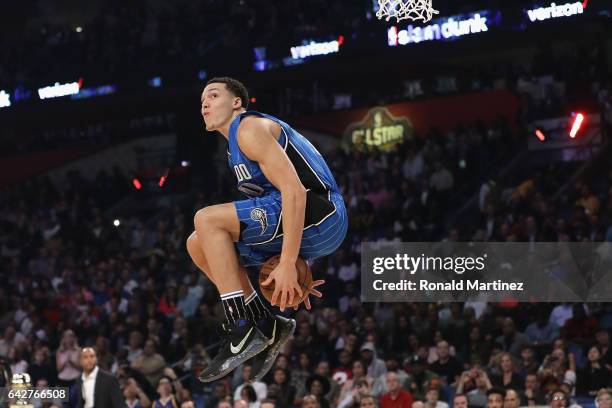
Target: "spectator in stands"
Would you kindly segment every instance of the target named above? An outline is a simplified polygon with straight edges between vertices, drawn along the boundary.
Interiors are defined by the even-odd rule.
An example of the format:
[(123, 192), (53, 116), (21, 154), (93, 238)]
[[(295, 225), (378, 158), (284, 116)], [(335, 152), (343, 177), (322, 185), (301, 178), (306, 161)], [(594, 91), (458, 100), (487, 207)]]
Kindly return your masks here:
[(39, 379), (45, 379), (51, 386), (55, 385), (57, 377), (55, 369), (51, 362), (49, 350), (47, 347), (40, 347), (35, 351), (33, 364), (27, 369), (31, 377), (32, 383), (36, 384)]
[(143, 335), (138, 331), (132, 331), (129, 336), (128, 347), (128, 352), (127, 359), (131, 364), (143, 353), (142, 347)]
[(515, 390), (511, 388), (507, 388), (505, 394), (503, 404), (503, 408), (519, 408), (520, 402), (520, 398), (516, 390)]
[(121, 408), (125, 405), (117, 379), (112, 374), (100, 369), (97, 365), (97, 359), (95, 349), (88, 347), (84, 347), (80, 353), (80, 366), (82, 369), (82, 373), (77, 379), (73, 388), (74, 396), (75, 406), (80, 407), (87, 407), (102, 406), (112, 408)]
[(515, 370), (513, 357), (508, 353), (501, 353), (499, 357), (499, 370), (500, 374), (492, 376), (491, 381), (494, 387), (505, 389), (511, 388), (516, 389), (522, 388), (522, 382)]
[(168, 376), (162, 376), (158, 381), (156, 390), (159, 396), (153, 403), (153, 408), (179, 408), (179, 403), (175, 394), (173, 390), (172, 381)]
[(330, 386), (329, 382), (326, 377), (321, 376), (317, 374), (313, 374), (307, 379), (306, 383), (306, 387), (308, 394), (316, 397), (317, 401), (322, 408), (327, 408), (331, 407), (330, 402), (325, 397), (330, 391)]
[(216, 407), (219, 408), (232, 408), (232, 404), (231, 404), (230, 400), (225, 400), (227, 401), (221, 401), (217, 403)]
[[(291, 377), (291, 383), (296, 389), (298, 395), (303, 395), (307, 394), (306, 383), (307, 378), (311, 373), (311, 366), (310, 358), (307, 353), (303, 352), (299, 354), (298, 361), (298, 367), (292, 370)], [(299, 401), (295, 403), (299, 406)]]
[(346, 408), (356, 406), (358, 405), (364, 396), (371, 396), (371, 388), (368, 383), (363, 377), (351, 383), (353, 387), (349, 390), (345, 391), (341, 394), (339, 399), (338, 408)]
[(498, 388), (493, 388), (488, 390), (486, 394), (487, 398), (486, 408), (501, 408), (503, 407), (505, 392)]
[(559, 328), (564, 326), (565, 322), (571, 318), (573, 314), (573, 307), (571, 303), (562, 303), (562, 304), (555, 306), (552, 311), (550, 316), (549, 321), (554, 324)]
[(509, 317), (504, 319), (502, 326), (502, 332), (503, 334), (496, 339), (496, 342), (502, 345), (503, 351), (507, 351), (515, 357), (519, 358), (521, 349), (525, 344), (529, 343), (529, 340), (525, 334), (516, 331), (514, 321)]
[(0, 340), (0, 357), (7, 357), (10, 349), (17, 346), (21, 343), (26, 340), (25, 336), (16, 330), (14, 324), (8, 324), (4, 330), (3, 336)]
[(142, 354), (132, 362), (131, 367), (132, 368), (140, 372), (145, 376), (149, 383), (153, 385), (158, 383), (163, 374), (163, 371), (166, 366), (166, 362), (163, 356), (156, 352), (156, 345), (154, 339), (147, 339), (144, 349)]
[(186, 400), (188, 401), (183, 401), (181, 405), (181, 408), (196, 408), (194, 401), (190, 400)]
[(577, 394), (595, 396), (600, 389), (610, 386), (610, 373), (603, 365), (601, 359), (601, 354), (597, 346), (591, 346), (588, 350), (587, 356), (588, 360), (587, 365), (578, 372), (577, 379), (576, 390)]
[(597, 392), (595, 400), (595, 406), (598, 408), (611, 408), (612, 406), (612, 389), (608, 388), (602, 388)]
[(322, 360), (317, 365), (314, 373), (323, 377), (329, 382), (330, 388), (329, 392), (325, 396), (326, 400), (332, 402), (336, 401), (338, 399), (340, 392), (340, 385), (330, 375), (330, 366), (328, 361)]
[(566, 321), (561, 330), (563, 337), (568, 341), (578, 344), (584, 345), (592, 341), (597, 330), (597, 320), (592, 316), (587, 316), (584, 308), (582, 304), (573, 304), (572, 317)]
[(276, 401), (279, 406), (291, 406), (293, 403), (296, 395), (296, 391), (295, 387), (291, 385), (288, 373), (285, 369), (278, 367), (273, 370), (273, 384), (278, 386), (278, 393), (276, 397)]
[(453, 396), (453, 408), (467, 408), (468, 406), (468, 399), (466, 395), (461, 393), (458, 393)]
[(546, 401), (545, 395), (540, 391), (540, 385), (538, 377), (535, 373), (530, 373), (526, 375), (524, 383), (524, 390), (521, 396), (521, 406), (534, 405), (544, 405)]
[(442, 379), (446, 385), (454, 385), (458, 379), (462, 371), (462, 364), (457, 358), (449, 354), (449, 343), (445, 340), (437, 342), (437, 350), (438, 360), (430, 365), (430, 370), (437, 374)]
[(596, 339), (596, 344), (599, 349), (601, 356), (601, 363), (610, 371), (612, 371), (612, 350), (610, 347), (610, 339), (608, 331), (604, 328), (600, 328), (597, 332), (595, 337)]
[(559, 328), (554, 321), (548, 319), (547, 315), (543, 309), (538, 308), (536, 312), (536, 321), (528, 325), (525, 332), (533, 346), (538, 348), (550, 346), (554, 340), (559, 336)]
[(362, 397), (360, 402), (358, 408), (378, 408), (378, 405), (376, 400), (374, 396), (368, 395)]
[(20, 374), (28, 372), (28, 364), (26, 360), (22, 358), (22, 354), (21, 349), (16, 347), (12, 347), (9, 351), (7, 358), (10, 364), (12, 374)]
[(65, 387), (71, 387), (80, 374), (80, 359), (81, 349), (78, 344), (74, 332), (71, 330), (66, 330), (63, 334), (56, 355), (56, 361), (58, 376), (58, 385)]
[(241, 400), (241, 391), (246, 385), (250, 385), (254, 390), (256, 394), (257, 401), (261, 401), (266, 398), (267, 394), (267, 385), (261, 381), (249, 381), (249, 377), (251, 373), (252, 367), (247, 361), (242, 367), (242, 380), (241, 384), (237, 386), (234, 392), (234, 400)]
[(387, 386), (388, 392), (380, 397), (380, 408), (412, 408), (413, 401), (413, 397), (411, 393), (402, 389), (400, 385), (399, 379), (396, 373), (392, 372), (387, 373)]
[(446, 194), (453, 188), (454, 182), (452, 173), (439, 161), (434, 162), (434, 170), (431, 175), (429, 180), (430, 186), (434, 192), (441, 194)]
[[(396, 358), (392, 357), (386, 361), (387, 372), (395, 372), (398, 376), (400, 383), (403, 388), (409, 387), (411, 381), (409, 375), (403, 370), (399, 367), (399, 363)], [(386, 373), (376, 378), (372, 386), (371, 394), (377, 397), (387, 392), (386, 383)]]
[[(434, 380), (438, 378), (436, 374), (426, 368), (425, 358), (416, 354), (409, 360), (410, 362), (411, 372), (413, 380), (410, 391), (414, 399), (420, 400), (423, 399), (427, 389), (432, 382)], [(422, 350), (426, 353), (426, 348)]]
[(146, 408), (150, 406), (151, 402), (146, 394), (142, 390), (138, 385), (134, 378), (129, 378), (123, 390), (125, 401), (127, 408)]
[(491, 381), (490, 381), (488, 376), (484, 370), (475, 367), (470, 370), (463, 373), (460, 377), (456, 392), (460, 394), (464, 393), (464, 385), (470, 380), (474, 381), (476, 388), (468, 392), (467, 395), (470, 407), (485, 407), (487, 404), (487, 393), (492, 387)]
[(247, 384), (241, 388), (239, 400), (246, 402), (249, 408), (259, 408), (260, 404), (256, 393), (254, 389), (251, 385)]
[(521, 353), (521, 357), (517, 372), (520, 378), (524, 379), (527, 374), (530, 373), (536, 372), (540, 364), (535, 360), (535, 354), (534, 350), (532, 346), (527, 344), (522, 347)]
[(413, 405), (414, 408), (419, 408), (420, 405), (424, 408), (449, 408), (448, 403), (439, 400), (440, 398), (440, 390), (438, 386), (430, 386), (426, 393), (424, 402), (415, 402)]
[(114, 357), (109, 349), (109, 340), (102, 336), (98, 336), (96, 340), (96, 345), (95, 347), (98, 358), (98, 364), (100, 368), (106, 371), (110, 371), (113, 365), (114, 361)]
[(370, 342), (367, 342), (362, 345), (360, 349), (362, 361), (363, 361), (367, 368), (367, 375), (375, 379), (387, 372), (386, 366), (384, 361), (376, 356), (376, 353), (374, 343)]
[[(276, 403), (274, 400), (268, 399), (266, 399), (261, 402), (260, 408), (276, 408)], [(284, 405), (280, 405), (280, 401), (278, 406), (282, 406)], [(291, 404), (289, 404), (285, 406), (291, 406)]]
[(562, 340), (558, 339), (553, 344), (554, 350), (544, 358), (543, 362), (538, 370), (538, 374), (540, 381), (542, 390), (547, 393), (551, 392), (561, 386), (565, 380), (575, 384), (576, 379), (575, 360), (572, 353), (566, 353)]
[(560, 389), (555, 389), (550, 394), (548, 399), (550, 408), (564, 408), (569, 407), (570, 403), (569, 398), (565, 392)]
[(301, 403), (300, 407), (303, 408), (322, 408), (323, 406), (320, 402), (316, 395), (309, 394), (305, 396), (304, 396)]
[(491, 342), (483, 336), (480, 328), (478, 325), (474, 325), (470, 328), (468, 341), (465, 344), (462, 352), (461, 357), (464, 362), (483, 361), (488, 361), (491, 353)]

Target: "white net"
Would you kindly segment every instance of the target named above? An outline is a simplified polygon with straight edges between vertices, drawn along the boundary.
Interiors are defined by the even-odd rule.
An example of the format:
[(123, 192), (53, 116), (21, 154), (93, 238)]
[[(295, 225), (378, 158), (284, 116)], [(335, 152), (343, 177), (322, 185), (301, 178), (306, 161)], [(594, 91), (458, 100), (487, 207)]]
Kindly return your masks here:
[(432, 0), (378, 0), (379, 9), (376, 14), (379, 19), (386, 18), (387, 22), (393, 17), (399, 21), (404, 19), (421, 20), (424, 22), (431, 20), (434, 14), (440, 13), (432, 7)]

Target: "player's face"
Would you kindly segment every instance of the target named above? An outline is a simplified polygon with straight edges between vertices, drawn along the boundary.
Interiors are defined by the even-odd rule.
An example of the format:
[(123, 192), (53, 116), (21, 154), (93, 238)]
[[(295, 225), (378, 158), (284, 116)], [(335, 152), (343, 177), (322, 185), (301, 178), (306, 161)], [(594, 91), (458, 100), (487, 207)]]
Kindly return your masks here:
[(217, 130), (228, 125), (232, 118), (235, 109), (240, 108), (241, 104), (240, 99), (232, 94), (223, 83), (212, 83), (206, 86), (201, 96), (201, 112), (206, 126), (206, 130), (210, 131)]

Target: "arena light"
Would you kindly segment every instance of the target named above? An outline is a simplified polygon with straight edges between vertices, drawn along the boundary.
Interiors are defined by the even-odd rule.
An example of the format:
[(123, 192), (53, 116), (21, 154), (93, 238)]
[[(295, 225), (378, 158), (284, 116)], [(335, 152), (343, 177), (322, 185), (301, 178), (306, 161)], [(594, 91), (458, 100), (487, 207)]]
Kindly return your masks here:
[(169, 169), (167, 169), (164, 174), (164, 175), (161, 176), (158, 183), (158, 184), (161, 189), (164, 185), (167, 179), (169, 173)]
[(10, 107), (11, 105), (10, 96), (11, 95), (3, 90), (0, 90), (0, 108), (6, 107)]
[(141, 183), (137, 178), (133, 178), (132, 181), (132, 183), (137, 190), (140, 190), (142, 188), (142, 184)]
[(191, 164), (189, 163), (191, 162), (183, 160), (182, 162), (181, 160), (181, 167), (187, 167)]
[(159, 76), (152, 78), (148, 81), (149, 86), (156, 88), (163, 86), (162, 85), (162, 78)]
[(578, 113), (575, 117), (574, 121), (569, 134), (570, 138), (575, 138), (581, 127), (584, 121), (584, 116), (582, 113)]
[(119, 227), (120, 225), (121, 224), (119, 219), (115, 219), (113, 222), (113, 224), (115, 227)]
[(536, 129), (535, 132), (536, 137), (542, 142), (544, 142), (546, 138), (545, 137), (544, 133), (539, 129)]
[(76, 82), (61, 84), (57, 82), (53, 85), (38, 89), (38, 95), (41, 100), (60, 97), (78, 94), (80, 90), (82, 84), (82, 80), (78, 80), (80, 81)]

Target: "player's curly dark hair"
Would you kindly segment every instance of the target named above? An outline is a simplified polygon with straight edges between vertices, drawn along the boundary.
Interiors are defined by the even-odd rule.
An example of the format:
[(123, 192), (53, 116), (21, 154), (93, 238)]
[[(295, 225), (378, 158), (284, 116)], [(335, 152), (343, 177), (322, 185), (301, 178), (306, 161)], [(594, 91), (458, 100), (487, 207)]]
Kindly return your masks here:
[(234, 95), (240, 98), (244, 109), (248, 109), (249, 100), (248, 93), (247, 89), (243, 83), (233, 78), (229, 77), (216, 77), (207, 81), (206, 86), (212, 83), (221, 83), (225, 84), (227, 89)]

